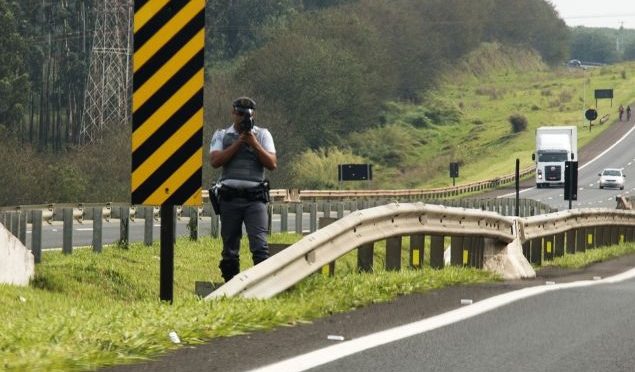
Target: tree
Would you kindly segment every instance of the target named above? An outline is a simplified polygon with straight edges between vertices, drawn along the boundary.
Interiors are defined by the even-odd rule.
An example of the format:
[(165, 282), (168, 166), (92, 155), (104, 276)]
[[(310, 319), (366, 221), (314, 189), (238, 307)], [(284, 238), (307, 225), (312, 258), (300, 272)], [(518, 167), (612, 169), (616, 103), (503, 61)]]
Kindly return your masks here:
[(25, 51), (27, 47), (25, 39), (19, 33), (19, 21), (16, 3), (11, 3), (6, 0), (0, 0), (0, 23), (3, 29), (0, 35), (0, 78), (0, 126), (5, 125), (13, 135), (17, 134), (24, 119), (28, 102), (28, 97), (30, 85), (24, 59)]
[(571, 54), (572, 58), (578, 59), (591, 62), (608, 63), (616, 61), (618, 57), (616, 52), (614, 40), (606, 33), (600, 30), (581, 27), (576, 27), (573, 32), (573, 39), (571, 45)]
[(373, 115), (377, 113), (378, 101), (370, 93), (373, 89), (365, 73), (365, 66), (353, 57), (351, 53), (337, 46), (334, 42), (293, 35), (282, 35), (249, 56), (235, 77), (244, 84), (249, 83), (253, 89), (252, 95), (266, 95), (287, 112), (291, 124), (301, 129), (306, 143), (314, 149), (324, 145), (337, 143), (340, 136), (366, 127), (373, 122)]

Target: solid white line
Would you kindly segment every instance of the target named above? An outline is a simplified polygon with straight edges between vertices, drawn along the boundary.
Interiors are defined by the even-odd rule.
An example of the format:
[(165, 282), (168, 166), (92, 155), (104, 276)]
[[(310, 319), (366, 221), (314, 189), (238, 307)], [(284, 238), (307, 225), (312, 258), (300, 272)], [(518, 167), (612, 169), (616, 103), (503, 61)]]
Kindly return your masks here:
[[(607, 153), (609, 151), (612, 149), (625, 139), (629, 134), (635, 130), (635, 126), (633, 126), (627, 133), (612, 145), (605, 150), (594, 158), (578, 168), (578, 170), (580, 170), (584, 168)], [(511, 193), (499, 196), (496, 198), (502, 198), (511, 196), (517, 194), (514, 192), (512, 193)], [(523, 190), (519, 190), (519, 194), (530, 190), (535, 189), (535, 186)]]
[(599, 280), (587, 280), (561, 284), (552, 284), (525, 288), (496, 296), (432, 317), (348, 341), (314, 351), (273, 364), (252, 370), (252, 372), (297, 371), (303, 371), (382, 345), (436, 329), (473, 317), (523, 299), (551, 291), (572, 288), (619, 282), (635, 277), (635, 268), (623, 273)]

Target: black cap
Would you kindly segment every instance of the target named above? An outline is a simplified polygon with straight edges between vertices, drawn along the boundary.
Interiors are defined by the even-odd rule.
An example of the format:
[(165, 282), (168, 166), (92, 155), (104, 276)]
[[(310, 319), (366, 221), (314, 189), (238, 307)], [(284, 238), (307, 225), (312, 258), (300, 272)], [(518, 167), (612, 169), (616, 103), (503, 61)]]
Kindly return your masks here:
[(244, 96), (238, 98), (233, 101), (232, 105), (234, 109), (235, 110), (239, 112), (246, 112), (249, 110), (255, 110), (255, 101), (248, 97)]

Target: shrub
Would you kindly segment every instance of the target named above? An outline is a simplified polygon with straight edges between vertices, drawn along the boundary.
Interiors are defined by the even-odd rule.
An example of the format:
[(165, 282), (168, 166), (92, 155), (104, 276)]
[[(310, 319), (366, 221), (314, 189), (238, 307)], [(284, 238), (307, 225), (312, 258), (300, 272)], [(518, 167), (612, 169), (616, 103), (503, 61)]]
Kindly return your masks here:
[(528, 123), (527, 119), (523, 115), (517, 114), (513, 114), (508, 119), (512, 127), (512, 132), (514, 133), (518, 133), (526, 130), (528, 125)]
[(341, 150), (334, 147), (331, 147), (326, 149), (322, 148), (314, 151), (309, 149), (297, 156), (292, 166), (292, 172), (296, 178), (297, 187), (305, 189), (336, 189), (338, 186), (338, 164), (357, 163), (367, 163), (362, 157), (353, 154), (351, 150)]

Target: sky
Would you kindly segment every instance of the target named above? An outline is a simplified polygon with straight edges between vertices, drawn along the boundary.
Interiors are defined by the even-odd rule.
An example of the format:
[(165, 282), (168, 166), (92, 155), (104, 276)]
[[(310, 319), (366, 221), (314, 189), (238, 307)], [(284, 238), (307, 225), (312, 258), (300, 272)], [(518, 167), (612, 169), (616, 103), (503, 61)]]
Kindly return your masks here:
[(560, 16), (566, 23), (569, 26), (605, 27), (618, 28), (623, 24), (624, 28), (635, 29), (635, 0), (548, 0), (554, 5)]

